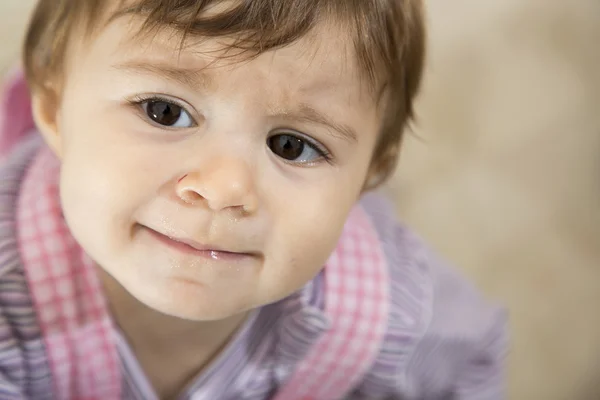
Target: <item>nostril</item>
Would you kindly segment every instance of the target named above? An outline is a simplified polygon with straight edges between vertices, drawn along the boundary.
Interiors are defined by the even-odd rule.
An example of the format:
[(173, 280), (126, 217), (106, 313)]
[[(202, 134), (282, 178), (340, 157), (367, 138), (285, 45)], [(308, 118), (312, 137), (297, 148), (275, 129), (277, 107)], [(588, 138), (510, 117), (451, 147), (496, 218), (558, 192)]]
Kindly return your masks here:
[(180, 195), (181, 199), (185, 202), (191, 204), (196, 204), (201, 201), (203, 199), (201, 195), (196, 192), (192, 190), (184, 190)]

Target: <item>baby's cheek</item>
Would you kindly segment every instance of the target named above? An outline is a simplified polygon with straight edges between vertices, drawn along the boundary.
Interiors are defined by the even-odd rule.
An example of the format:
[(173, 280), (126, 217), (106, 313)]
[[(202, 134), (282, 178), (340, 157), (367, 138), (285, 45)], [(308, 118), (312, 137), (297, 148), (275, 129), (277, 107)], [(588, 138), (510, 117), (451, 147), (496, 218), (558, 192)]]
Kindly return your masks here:
[(319, 268), (323, 265), (330, 255), (337, 244), (343, 225), (342, 220), (324, 216), (323, 218), (318, 220), (313, 223), (304, 225), (301, 230), (299, 228), (294, 232), (289, 232), (289, 239), (285, 245), (289, 252), (289, 257), (299, 269), (306, 269), (310, 272)]
[(82, 234), (83, 231), (103, 232), (104, 235), (115, 236), (115, 232), (110, 232), (131, 209), (130, 204), (134, 200), (124, 184), (115, 178), (119, 173), (97, 162), (98, 160), (91, 157), (86, 159), (68, 154), (64, 160), (61, 172), (61, 199), (64, 213), (67, 221), (76, 235)]

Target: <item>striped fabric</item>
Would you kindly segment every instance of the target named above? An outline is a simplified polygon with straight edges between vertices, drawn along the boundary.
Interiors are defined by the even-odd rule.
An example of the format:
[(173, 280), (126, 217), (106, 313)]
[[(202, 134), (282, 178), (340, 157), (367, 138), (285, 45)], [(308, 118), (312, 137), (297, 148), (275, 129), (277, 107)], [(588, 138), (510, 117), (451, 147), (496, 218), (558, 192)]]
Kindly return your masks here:
[(30, 141), (20, 146), (12, 155), (13, 159), (20, 160), (9, 168), (0, 168), (0, 319), (0, 399), (50, 399), (52, 395), (52, 381), (39, 326), (34, 310), (27, 283), (22, 267), (17, 240), (15, 214), (19, 186), (35, 150), (39, 143)]
[[(362, 206), (379, 236), (388, 267), (390, 300), (387, 326), (380, 351), (371, 367), (355, 385), (347, 399), (427, 399), (499, 400), (504, 398), (503, 364), (507, 346), (505, 330), (506, 318), (502, 310), (487, 305), (472, 286), (438, 259), (410, 232), (393, 221), (393, 212), (387, 203), (375, 195), (368, 195), (362, 201)], [(331, 322), (325, 312), (323, 275), (319, 275), (299, 292), (279, 302), (257, 310), (216, 360), (181, 393), (180, 399), (266, 400), (272, 398), (277, 389), (286, 382), (297, 365), (326, 332)], [(15, 224), (16, 205), (24, 175), (40, 145), (40, 140), (33, 138), (18, 146), (0, 169), (0, 399), (51, 399), (54, 388), (46, 350), (42, 341), (39, 321), (34, 312), (30, 292), (24, 277)], [(154, 400), (156, 396), (122, 334), (114, 327), (122, 384), (121, 399)]]

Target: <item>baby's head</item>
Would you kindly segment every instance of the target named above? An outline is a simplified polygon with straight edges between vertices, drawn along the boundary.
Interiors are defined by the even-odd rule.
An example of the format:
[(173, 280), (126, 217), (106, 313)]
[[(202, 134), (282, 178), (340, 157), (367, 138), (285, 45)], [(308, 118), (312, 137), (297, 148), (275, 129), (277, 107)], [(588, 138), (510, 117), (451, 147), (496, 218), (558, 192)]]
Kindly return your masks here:
[(403, 129), (412, 112), (412, 102), (419, 86), (424, 54), (424, 34), (420, 0), (40, 0), (26, 39), (24, 62), (32, 94), (35, 119), (45, 139), (61, 161), (61, 197), (65, 218), (75, 238), (100, 266), (143, 303), (167, 314), (198, 320), (219, 319), (281, 299), (302, 287), (321, 269), (336, 244), (349, 212), (365, 188), (383, 181), (394, 169)]

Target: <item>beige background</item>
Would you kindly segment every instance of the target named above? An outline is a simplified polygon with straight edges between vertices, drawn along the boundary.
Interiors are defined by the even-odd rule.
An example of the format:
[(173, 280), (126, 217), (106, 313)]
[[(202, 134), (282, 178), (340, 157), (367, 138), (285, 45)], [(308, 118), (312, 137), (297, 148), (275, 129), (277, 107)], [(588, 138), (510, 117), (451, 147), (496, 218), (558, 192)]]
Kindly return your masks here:
[[(406, 144), (399, 172), (389, 188), (397, 202), (399, 214), (448, 258), (475, 280), (492, 297), (504, 301), (511, 310), (513, 341), (510, 372), (511, 400), (600, 400), (600, 311), (600, 198), (600, 46), (600, 2), (596, 0), (428, 0), (431, 35), (431, 50), (426, 84), (418, 105), (419, 125)], [(0, 37), (5, 45), (0, 51), (0, 72), (18, 53), (21, 31), (32, 0), (0, 0)]]

